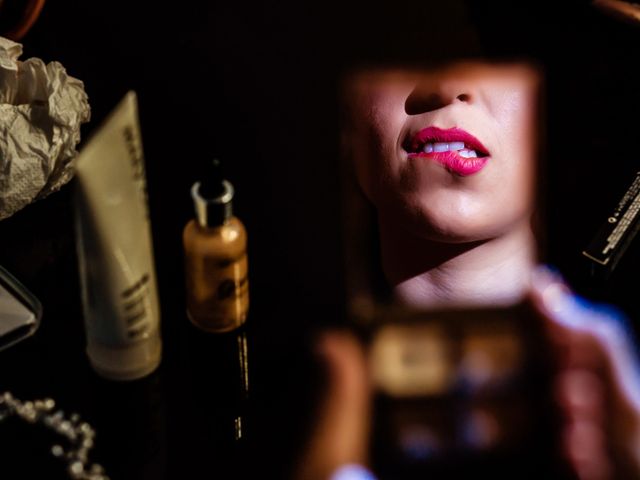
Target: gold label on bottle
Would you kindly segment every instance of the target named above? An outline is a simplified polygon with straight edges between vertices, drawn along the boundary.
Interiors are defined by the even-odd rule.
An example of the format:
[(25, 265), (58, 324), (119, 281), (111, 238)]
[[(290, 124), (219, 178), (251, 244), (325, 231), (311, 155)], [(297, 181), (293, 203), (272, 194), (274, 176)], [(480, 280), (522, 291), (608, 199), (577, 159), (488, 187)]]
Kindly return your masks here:
[(199, 265), (195, 264), (191, 265), (193, 280), (188, 286), (188, 301), (187, 310), (191, 321), (200, 328), (212, 332), (223, 332), (235, 329), (243, 324), (246, 319), (249, 303), (248, 266), (246, 251), (239, 258), (211, 257), (200, 260)]

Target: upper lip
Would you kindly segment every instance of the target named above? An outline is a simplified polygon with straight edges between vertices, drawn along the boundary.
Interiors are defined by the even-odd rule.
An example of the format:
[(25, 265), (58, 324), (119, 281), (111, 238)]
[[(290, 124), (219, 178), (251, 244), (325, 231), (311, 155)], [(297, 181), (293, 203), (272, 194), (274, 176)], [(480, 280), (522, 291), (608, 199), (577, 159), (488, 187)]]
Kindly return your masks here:
[(409, 138), (405, 145), (405, 149), (411, 153), (421, 153), (424, 145), (428, 143), (435, 143), (464, 142), (466, 148), (477, 151), (478, 156), (489, 156), (490, 154), (488, 149), (474, 136), (462, 129), (455, 127), (447, 129), (443, 129), (432, 126), (422, 129)]

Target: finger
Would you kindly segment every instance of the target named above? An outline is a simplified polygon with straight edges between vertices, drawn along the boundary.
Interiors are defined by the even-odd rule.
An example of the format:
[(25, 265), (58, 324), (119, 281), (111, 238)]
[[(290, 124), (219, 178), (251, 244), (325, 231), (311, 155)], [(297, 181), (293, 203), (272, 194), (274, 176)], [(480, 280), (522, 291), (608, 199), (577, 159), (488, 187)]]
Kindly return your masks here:
[(589, 370), (583, 369), (568, 369), (560, 372), (556, 380), (556, 396), (558, 403), (561, 407), (565, 417), (571, 421), (578, 421), (587, 419), (602, 426), (604, 425), (604, 410), (605, 406), (604, 387), (599, 377)]
[(532, 278), (530, 298), (532, 304), (542, 321), (548, 337), (552, 344), (558, 365), (561, 369), (568, 368), (577, 368), (590, 369), (599, 374), (606, 365), (606, 354), (603, 344), (594, 332), (593, 311), (585, 306), (585, 302), (573, 294), (561, 277), (553, 271), (545, 267), (541, 267), (536, 270)]
[(327, 389), (315, 421), (316, 425), (299, 467), (296, 477), (302, 479), (327, 479), (337, 467), (347, 464), (365, 464), (367, 459), (370, 413), (369, 386), (364, 351), (358, 341), (352, 335), (342, 332), (325, 333), (317, 345), (317, 350), (325, 365), (327, 378)]
[(563, 426), (563, 444), (565, 455), (580, 480), (600, 480), (612, 478), (612, 468), (607, 445), (604, 409), (604, 387), (599, 377), (589, 370), (581, 369), (569, 369), (561, 371), (556, 380), (556, 398), (565, 418)]
[(369, 388), (365, 357), (363, 349), (359, 342), (351, 335), (344, 333), (331, 333), (324, 336), (319, 345), (320, 350), (327, 362), (329, 386), (328, 397), (320, 419), (322, 424), (326, 425), (325, 432), (333, 438), (332, 444), (335, 451), (340, 453), (345, 457), (345, 461), (353, 461), (364, 462), (366, 455), (366, 440), (368, 436), (369, 414)]
[(567, 424), (564, 431), (564, 444), (567, 458), (573, 467), (577, 475), (580, 480), (603, 480), (613, 478), (613, 473), (612, 466), (607, 453), (606, 440), (605, 435), (600, 425), (585, 419), (571, 421)]

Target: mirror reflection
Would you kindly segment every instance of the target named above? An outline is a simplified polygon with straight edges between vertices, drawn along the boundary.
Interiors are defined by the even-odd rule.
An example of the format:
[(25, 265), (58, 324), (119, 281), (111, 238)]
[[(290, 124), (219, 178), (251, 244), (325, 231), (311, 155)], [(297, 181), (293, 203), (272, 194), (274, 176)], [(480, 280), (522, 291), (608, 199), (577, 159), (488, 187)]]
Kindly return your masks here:
[[(636, 406), (624, 413), (606, 410), (606, 401), (631, 401), (640, 384), (621, 372), (638, 368), (633, 355), (613, 359), (614, 343), (628, 353), (633, 350), (632, 339), (621, 326), (620, 317), (575, 296), (559, 275), (539, 264), (544, 261), (545, 215), (539, 191), (543, 176), (544, 72), (530, 61), (487, 61), (456, 60), (420, 69), (382, 68), (361, 69), (348, 75), (343, 86), (343, 180), (345, 196), (345, 240), (350, 312), (362, 335), (351, 348), (339, 344), (347, 339), (334, 336), (326, 356), (343, 365), (334, 367), (335, 381), (348, 370), (362, 374), (360, 396), (352, 394), (370, 414), (356, 413), (354, 401), (341, 408), (333, 405), (335, 416), (351, 408), (363, 424), (342, 433), (352, 439), (353, 454), (367, 452), (360, 462), (370, 465), (381, 478), (445, 478), (450, 475), (466, 477), (480, 470), (499, 479), (514, 471), (527, 478), (602, 478), (630, 475), (635, 468), (620, 458), (635, 444), (633, 438), (612, 426), (628, 415), (639, 416)], [(616, 382), (626, 385), (629, 395), (618, 396)], [(602, 397), (589, 398), (586, 388), (597, 388)], [(353, 354), (347, 367), (348, 348), (360, 349), (360, 357)], [(576, 432), (575, 418), (590, 428)], [(603, 364), (614, 366), (610, 373), (603, 373)], [(582, 402), (591, 402), (589, 411), (582, 410)]]
[(347, 81), (348, 118), (343, 135), (346, 151), (353, 168), (355, 180), (364, 199), (373, 206), (379, 237), (381, 268), (392, 297), (402, 304), (423, 307), (451, 304), (481, 305), (514, 302), (522, 296), (537, 256), (532, 221), (535, 204), (534, 186), (537, 169), (537, 118), (540, 75), (535, 68), (525, 63), (494, 63), (458, 62), (428, 71), (369, 71), (356, 73)]

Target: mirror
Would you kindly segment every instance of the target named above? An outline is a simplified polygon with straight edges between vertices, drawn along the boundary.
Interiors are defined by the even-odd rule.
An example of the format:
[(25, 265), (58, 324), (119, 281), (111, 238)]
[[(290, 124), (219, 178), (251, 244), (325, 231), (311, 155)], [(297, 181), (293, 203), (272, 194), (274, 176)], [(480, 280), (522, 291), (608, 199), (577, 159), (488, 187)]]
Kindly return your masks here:
[(517, 302), (526, 288), (527, 276), (539, 258), (536, 237), (540, 235), (535, 192), (538, 172), (538, 123), (540, 74), (534, 66), (522, 62), (494, 63), (477, 61), (456, 62), (421, 71), (392, 69), (366, 70), (351, 74), (345, 82), (342, 140), (344, 154), (345, 224), (350, 295), (352, 301), (372, 300), (415, 307), (505, 305)]
[(4, 268), (0, 267), (0, 351), (30, 336), (38, 329), (42, 313), (42, 308), (39, 301), (16, 279)]
[(350, 312), (355, 322), (364, 330), (369, 346), (369, 365), (376, 397), (372, 456), (383, 478), (419, 474), (470, 474), (481, 465), (497, 474), (532, 452), (553, 459), (551, 391), (548, 359), (539, 326), (522, 301), (528, 289), (530, 274), (540, 260), (540, 209), (536, 199), (540, 173), (540, 106), (542, 74), (534, 64), (522, 61), (499, 62), (458, 60), (422, 69), (381, 68), (360, 70), (347, 75), (343, 85), (343, 126), (342, 130), (345, 239)]

